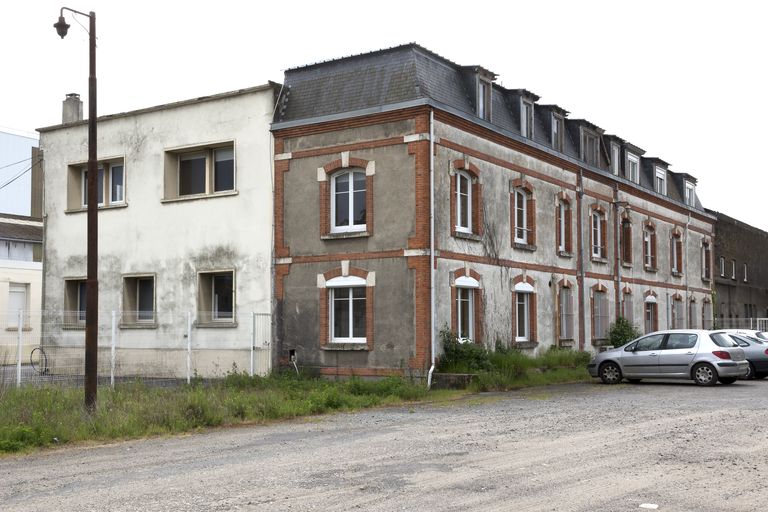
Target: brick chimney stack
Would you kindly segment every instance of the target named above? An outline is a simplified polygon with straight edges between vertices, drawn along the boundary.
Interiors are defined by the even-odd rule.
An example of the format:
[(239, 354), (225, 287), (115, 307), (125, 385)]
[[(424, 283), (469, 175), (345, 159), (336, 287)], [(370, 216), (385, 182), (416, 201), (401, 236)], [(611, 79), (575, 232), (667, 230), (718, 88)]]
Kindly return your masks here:
[(64, 124), (82, 121), (83, 117), (83, 104), (80, 98), (80, 95), (76, 93), (69, 93), (63, 102), (62, 115), (62, 123)]

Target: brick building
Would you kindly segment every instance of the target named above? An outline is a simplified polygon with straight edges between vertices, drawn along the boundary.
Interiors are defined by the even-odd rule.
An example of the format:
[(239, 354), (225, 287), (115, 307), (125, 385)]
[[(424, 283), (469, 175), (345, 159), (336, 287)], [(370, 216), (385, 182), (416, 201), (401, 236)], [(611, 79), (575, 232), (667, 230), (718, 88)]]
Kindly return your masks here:
[(708, 211), (716, 216), (714, 252), (715, 262), (715, 277), (714, 281), (716, 312), (718, 327), (732, 327), (768, 329), (768, 320), (758, 326), (757, 318), (768, 318), (768, 273), (762, 260), (768, 248), (768, 233), (719, 212)]
[(566, 110), (556, 105), (538, 103), (539, 96), (524, 89), (507, 89), (496, 83), (496, 74), (480, 66), (460, 66), (413, 43), (404, 46), (287, 70), (272, 127), (274, 137), (276, 341), (281, 359), (292, 357), (326, 375), (426, 374), (440, 348), (433, 345), (438, 331), (445, 326), (476, 343), (504, 344), (535, 352), (556, 345), (595, 350), (606, 344), (607, 325), (621, 314), (646, 331), (670, 327), (705, 326), (712, 323), (711, 280), (714, 219), (697, 200), (694, 176), (671, 171), (667, 162), (583, 119), (570, 119)]

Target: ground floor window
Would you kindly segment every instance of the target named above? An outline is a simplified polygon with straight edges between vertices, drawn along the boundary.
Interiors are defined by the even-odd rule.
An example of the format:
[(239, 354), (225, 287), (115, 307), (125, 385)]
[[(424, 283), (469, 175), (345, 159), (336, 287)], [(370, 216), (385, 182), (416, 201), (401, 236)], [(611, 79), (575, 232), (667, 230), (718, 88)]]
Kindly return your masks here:
[(573, 339), (574, 323), (573, 300), (573, 292), (571, 288), (564, 287), (560, 289), (559, 298), (560, 339), (568, 340)]
[(18, 317), (20, 310), (22, 313), (22, 326), (28, 326), (28, 313), (29, 308), (28, 303), (28, 284), (10, 283), (9, 287), (8, 306), (8, 319), (7, 328), (18, 328)]
[(144, 275), (142, 276), (125, 276), (123, 282), (123, 297), (122, 320), (125, 323), (136, 323), (153, 322), (155, 318), (155, 279), (153, 275)]
[(644, 316), (645, 332), (648, 333), (653, 332), (657, 330), (657, 303), (655, 302), (646, 301), (645, 306), (645, 312)]
[(594, 291), (593, 296), (592, 313), (594, 330), (593, 335), (593, 339), (607, 339), (608, 335), (608, 331), (609, 309), (607, 293), (603, 291)]
[(697, 321), (698, 317), (697, 312), (697, 306), (695, 301), (691, 300), (689, 303), (689, 328), (694, 329), (698, 329)]
[(515, 340), (518, 341), (530, 341), (531, 338), (530, 333), (530, 302), (531, 294), (529, 293), (516, 292), (516, 310), (517, 332)]
[(457, 335), (462, 339), (469, 339), (473, 338), (474, 326), (474, 289), (470, 288), (457, 288), (457, 302), (456, 306), (457, 316)]
[(86, 317), (86, 279), (69, 279), (65, 281), (65, 295), (64, 306), (66, 319), (65, 322), (71, 326), (81, 326), (85, 323)]
[(203, 323), (214, 322), (235, 322), (235, 300), (234, 271), (217, 271), (215, 272), (203, 272), (199, 274), (198, 307), (198, 320)]
[(366, 289), (364, 286), (350, 287), (330, 288), (329, 297), (331, 317), (330, 322), (332, 329), (332, 342), (353, 343), (364, 343), (366, 339)]
[(672, 329), (680, 329), (684, 328), (684, 311), (682, 298), (678, 297), (673, 299), (672, 306)]

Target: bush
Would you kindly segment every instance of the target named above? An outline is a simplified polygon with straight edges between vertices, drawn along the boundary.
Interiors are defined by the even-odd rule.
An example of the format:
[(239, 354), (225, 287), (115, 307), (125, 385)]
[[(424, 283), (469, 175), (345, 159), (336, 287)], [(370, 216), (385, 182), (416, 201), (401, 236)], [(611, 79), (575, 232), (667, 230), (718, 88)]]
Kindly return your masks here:
[(615, 347), (619, 347), (632, 340), (638, 338), (641, 334), (639, 330), (631, 323), (626, 318), (619, 316), (616, 321), (609, 326), (608, 337), (611, 345)]
[(489, 352), (483, 345), (479, 345), (471, 342), (460, 342), (456, 334), (444, 327), (440, 332), (440, 337), (443, 347), (443, 353), (438, 366), (438, 371), (449, 373), (473, 373), (479, 371), (492, 369), (489, 357)]

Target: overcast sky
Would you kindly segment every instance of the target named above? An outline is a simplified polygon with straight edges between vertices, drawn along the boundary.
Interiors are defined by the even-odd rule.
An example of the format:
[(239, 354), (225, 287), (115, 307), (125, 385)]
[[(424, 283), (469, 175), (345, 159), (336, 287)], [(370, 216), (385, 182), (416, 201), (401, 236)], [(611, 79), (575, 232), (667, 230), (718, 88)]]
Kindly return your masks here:
[[(77, 0), (67, 7), (97, 13), (98, 114), (104, 115), (262, 84), (269, 80), (281, 82), (283, 69), (414, 41), (461, 65), (479, 64), (498, 74), (505, 88), (525, 88), (541, 96), (540, 103), (555, 103), (571, 112), (571, 118), (583, 118), (671, 163), (671, 170), (690, 173), (700, 179), (697, 191), (704, 205), (768, 231), (768, 217), (764, 212), (768, 167), (762, 157), (768, 106), (765, 95), (768, 7), (757, 1), (603, 1), (469, 2), (389, 0), (385, 2), (331, 1), (248, 2), (227, 0), (170, 2), (152, 1)], [(87, 108), (88, 34), (65, 12), (71, 33), (62, 41), (52, 27), (63, 4), (57, 1), (4, 2), (0, 40), (3, 56), (0, 128), (26, 132), (59, 123), (65, 93), (80, 92)], [(8, 177), (0, 168), (0, 184)]]

